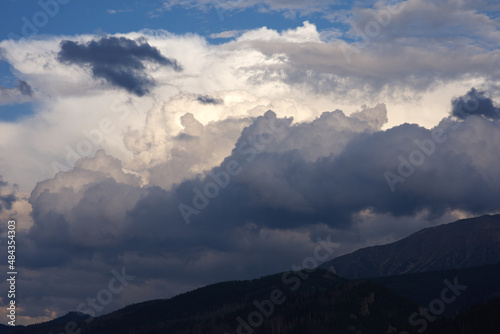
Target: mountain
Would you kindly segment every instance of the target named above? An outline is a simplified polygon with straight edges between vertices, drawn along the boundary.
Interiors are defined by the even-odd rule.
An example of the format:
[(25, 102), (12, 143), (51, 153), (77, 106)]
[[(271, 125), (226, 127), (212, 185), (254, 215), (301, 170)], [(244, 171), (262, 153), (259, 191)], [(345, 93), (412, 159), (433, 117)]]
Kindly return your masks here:
[(16, 330), (19, 330), (25, 327), (23, 326), (12, 326), (1, 324), (0, 325), (0, 334), (4, 334), (11, 333)]
[(477, 305), (471, 309), (460, 313), (458, 316), (451, 318), (442, 318), (437, 320), (429, 329), (428, 334), (474, 334), (478, 333), (485, 334), (496, 334), (500, 333), (500, 325), (499, 321), (500, 311), (500, 298), (488, 302)]
[[(319, 269), (312, 272), (287, 272), (249, 281), (236, 281), (220, 283), (201, 288), (166, 300), (156, 300), (132, 305), (107, 315), (88, 320), (77, 320), (70, 331), (81, 334), (156, 333), (183, 334), (231, 334), (235, 333), (254, 334), (293, 334), (362, 333), (398, 333), (402, 330), (416, 333), (408, 322), (408, 315), (418, 310), (419, 305), (393, 292), (379, 284), (371, 282), (352, 282), (339, 277), (330, 272)], [(65, 324), (58, 322), (30, 326), (12, 333), (20, 334), (65, 332)]]
[(469, 309), (474, 306), (500, 297), (500, 262), (498, 264), (460, 269), (408, 274), (368, 279), (371, 281), (379, 283), (399, 294), (424, 306), (428, 306), (431, 301), (441, 296), (441, 291), (446, 287), (445, 280), (454, 283), (455, 277), (458, 284), (467, 287), (461, 293), (459, 297), (451, 303), (447, 304), (445, 309), (444, 314), (455, 314), (461, 311)]
[(77, 334), (77, 332), (71, 330), (71, 327), (65, 327), (69, 324), (75, 324), (79, 322), (82, 322), (90, 318), (90, 316), (86, 314), (78, 312), (70, 312), (65, 315), (55, 319), (45, 322), (37, 324), (26, 326), (19, 326), (13, 327), (9, 326), (5, 326), (6, 328), (0, 327), (0, 334), (9, 333), (29, 333), (60, 334), (58, 333), (71, 334), (72, 331), (73, 334)]
[[(422, 230), (392, 244), (366, 248), (337, 258), (312, 271), (286, 272), (252, 280), (217, 283), (164, 300), (155, 300), (132, 305), (109, 314), (94, 318), (75, 312), (49, 322), (14, 329), (0, 327), (0, 333), (34, 334), (45, 333), (112, 334), (116, 333), (223, 334), (269, 334), (384, 333), (429, 333), (452, 334), (499, 333), (500, 297), (500, 215), (489, 215)], [(336, 269), (336, 274), (324, 269), (332, 266)]]
[(90, 316), (84, 313), (78, 312), (70, 312), (65, 315), (61, 317), (55, 319), (48, 322), (46, 323), (65, 323), (73, 321), (82, 321), (90, 318)]
[(337, 274), (342, 277), (353, 279), (398, 275), (402, 274), (463, 268), (500, 263), (500, 215), (486, 215), (480, 217), (460, 220), (456, 222), (424, 229), (396, 242), (390, 244), (365, 248), (336, 258), (323, 264), (321, 267), (327, 269), (334, 267)]

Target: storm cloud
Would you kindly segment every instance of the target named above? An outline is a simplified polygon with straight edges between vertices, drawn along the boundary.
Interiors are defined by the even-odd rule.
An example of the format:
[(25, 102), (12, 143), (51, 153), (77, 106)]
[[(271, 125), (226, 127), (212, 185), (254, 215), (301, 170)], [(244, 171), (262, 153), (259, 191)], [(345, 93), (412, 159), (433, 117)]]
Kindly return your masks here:
[(114, 85), (125, 89), (130, 92), (140, 96), (147, 94), (154, 85), (154, 80), (147, 75), (146, 68), (143, 62), (148, 62), (170, 67), (176, 71), (181, 71), (182, 68), (175, 59), (164, 57), (157, 48), (151, 46), (144, 39), (135, 41), (124, 37), (105, 37), (97, 41), (93, 41), (86, 43), (80, 43), (67, 40), (63, 40), (60, 45), (61, 49), (58, 54), (58, 58), (60, 62), (68, 64), (76, 64), (82, 66), (90, 66), (92, 73), (95, 78), (101, 78)]
[[(429, 217), (441, 217), (453, 209), (476, 214), (500, 210), (497, 198), (500, 194), (500, 175), (495, 167), (500, 163), (500, 122), (479, 117), (472, 117), (460, 122), (445, 118), (435, 130), (406, 123), (387, 130), (379, 130), (385, 117), (385, 106), (367, 108), (348, 117), (342, 111), (326, 112), (314, 121), (294, 124), (290, 118), (279, 118), (271, 111), (254, 119), (252, 124), (243, 130), (231, 153), (218, 167), (165, 189), (152, 183), (145, 187), (137, 186), (140, 182), (136, 177), (122, 172), (120, 162), (101, 151), (95, 158), (81, 160), (73, 171), (58, 174), (55, 179), (40, 183), (31, 195), (35, 224), (30, 234), (36, 242), (78, 245), (85, 248), (105, 248), (112, 244), (121, 251), (128, 249), (138, 251), (143, 244), (153, 248), (158, 243), (164, 251), (179, 251), (184, 237), (190, 240), (182, 254), (191, 254), (197, 247), (222, 250), (232, 243), (228, 237), (251, 223), (258, 229), (285, 230), (323, 225), (336, 229), (349, 229), (360, 212), (366, 211), (398, 217), (409, 217), (425, 211)], [(388, 171), (397, 174), (403, 160), (412, 161), (412, 152), (419, 151), (423, 161), (414, 167), (414, 172), (398, 184), (396, 193), (391, 191), (384, 174)], [(441, 131), (441, 141), (432, 143), (432, 151), (428, 145), (437, 130)], [(186, 228), (185, 215), (196, 231), (194, 236)], [(479, 144), (488, 155), (481, 155), (477, 149)], [(104, 173), (102, 167), (107, 165), (110, 172)], [(180, 205), (191, 209), (182, 212)], [(229, 169), (239, 172), (227, 174)]]
[[(432, 130), (413, 124), (402, 124), (386, 130), (381, 129), (388, 119), (384, 103), (372, 107), (364, 107), (348, 116), (340, 110), (326, 112), (311, 121), (294, 122), (290, 117), (279, 117), (271, 110), (258, 117), (239, 120), (229, 119), (202, 125), (193, 114), (186, 113), (180, 120), (184, 128), (173, 141), (179, 151), (171, 157), (183, 161), (156, 164), (151, 158), (148, 183), (138, 175), (125, 172), (122, 161), (99, 150), (94, 157), (78, 160), (72, 170), (58, 173), (54, 178), (38, 183), (30, 198), (34, 223), (30, 230), (18, 235), (24, 246), (19, 255), (24, 267), (36, 270), (53, 267), (54, 277), (63, 270), (72, 282), (97, 281), (106, 282), (106, 268), (126, 267), (129, 274), (141, 273), (131, 286), (131, 291), (151, 281), (147, 292), (124, 297), (122, 303), (168, 296), (210, 282), (256, 276), (289, 268), (311, 250), (317, 239), (332, 234), (334, 241), (346, 244), (344, 250), (360, 244), (357, 223), (381, 238), (380, 233), (390, 233), (392, 238), (401, 237), (432, 222), (442, 222), (454, 210), (475, 214), (499, 211), (500, 175), (496, 166), (500, 165), (500, 124), (499, 120), (473, 115), (461, 121), (448, 116)], [(170, 171), (199, 165), (211, 155), (210, 145), (202, 146), (203, 142), (213, 142), (226, 131), (232, 134), (220, 140), (226, 147), (234, 135), (238, 134), (230, 152), (214, 167), (194, 175), (188, 173), (181, 179), (167, 180)], [(44, 289), (35, 289), (40, 284), (30, 278), (27, 303), (35, 298), (58, 298), (64, 289), (58, 276), (51, 282), (50, 276), (39, 281), (46, 284)], [(398, 175), (402, 160), (413, 161), (411, 157), (419, 149), (423, 161), (391, 191), (384, 174), (388, 171)], [(156, 145), (139, 137), (134, 142), (147, 148)], [(374, 232), (369, 223), (385, 225), (383, 232)], [(441, 131), (440, 140), (429, 146), (436, 131)], [(86, 284), (87, 295), (100, 288)], [(71, 309), (73, 305), (59, 302), (61, 308)], [(159, 119), (152, 117), (151, 123), (159, 123)], [(29, 309), (34, 315), (40, 310)], [(164, 142), (161, 136), (155, 139)]]
[[(0, 192), (3, 218), (19, 220), (19, 264), (26, 274), (19, 281), (24, 324), (64, 314), (106, 287), (112, 269), (126, 268), (128, 274), (138, 277), (103, 312), (108, 312), (131, 303), (171, 296), (216, 281), (252, 278), (287, 269), (311, 255), (319, 239), (330, 238), (341, 244), (338, 251), (344, 253), (366, 246), (394, 241), (423, 228), (482, 213), (499, 212), (500, 176), (498, 172), (500, 132), (497, 111), (499, 54), (494, 50), (500, 38), (494, 17), (474, 2), (408, 0), (396, 12), (386, 1), (339, 11), (330, 0), (288, 3), (280, 0), (225, 1), (215, 4), (209, 1), (178, 0), (166, 5), (210, 9), (207, 15), (239, 15), (246, 9), (271, 10), (291, 16), (314, 11), (341, 25), (330, 31), (316, 25), (315, 18), (302, 16), (279, 32), (275, 24), (226, 34), (231, 40), (213, 45), (203, 35), (147, 29), (113, 37), (52, 36), (1, 42), (0, 54), (29, 86), (10, 82), (1, 103), (39, 98), (37, 118), (22, 121), (21, 125), (2, 124), (4, 160), (0, 161), (1, 173), (10, 184), (21, 183), (23, 193)], [(365, 31), (374, 24), (380, 25), (380, 34), (362, 39), (353, 26)], [(75, 168), (54, 174), (51, 164), (55, 161)], [(457, 112), (475, 98), (479, 104), (467, 114)], [(382, 20), (389, 9), (390, 23)], [(391, 184), (385, 175), (394, 175)]]

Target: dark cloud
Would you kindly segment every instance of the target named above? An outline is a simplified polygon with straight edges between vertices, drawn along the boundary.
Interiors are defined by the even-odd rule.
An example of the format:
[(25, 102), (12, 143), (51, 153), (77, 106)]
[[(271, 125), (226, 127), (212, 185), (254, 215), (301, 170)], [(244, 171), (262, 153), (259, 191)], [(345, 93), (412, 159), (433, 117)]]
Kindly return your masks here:
[(207, 95), (199, 95), (196, 100), (202, 104), (207, 105), (207, 104), (218, 105), (223, 104), (224, 102), (223, 100), (219, 98), (215, 98)]
[[(346, 116), (340, 110), (325, 113), (312, 122), (295, 123), (289, 118), (279, 119), (272, 111), (256, 118), (242, 132), (232, 152), (221, 164), (205, 174), (185, 180), (165, 189), (154, 185), (142, 186), (136, 177), (123, 172), (121, 162), (99, 151), (94, 158), (81, 159), (71, 171), (58, 173), (54, 179), (39, 183), (30, 198), (34, 223), (29, 233), (21, 236), (24, 246), (19, 254), (24, 265), (32, 269), (53, 268), (77, 275), (81, 270), (89, 281), (92, 272), (103, 274), (105, 268), (126, 266), (131, 273), (141, 273), (134, 285), (149, 280), (157, 282), (156, 292), (167, 286), (178, 286), (174, 292), (220, 280), (247, 278), (285, 269), (309, 256), (316, 238), (332, 233), (334, 242), (352, 242), (360, 216), (367, 217), (366, 212), (376, 215), (373, 224), (390, 221), (384, 230), (393, 232), (392, 225), (407, 223), (415, 230), (424, 223), (447, 216), (452, 209), (478, 214), (500, 210), (500, 175), (497, 167), (500, 163), (500, 121), (483, 117), (469, 117), (462, 121), (446, 118), (433, 130), (410, 124), (403, 124), (387, 130), (379, 130), (385, 119), (385, 106), (381, 105)], [(206, 130), (189, 114), (182, 117), (187, 131), (192, 136)], [(59, 293), (58, 286), (52, 283), (38, 295), (43, 298)], [(387, 171), (400, 178), (392, 192), (385, 176)], [(180, 204), (191, 207), (188, 226), (180, 210)], [(409, 230), (401, 227), (398, 236)]]
[[(261, 152), (249, 161), (253, 156), (248, 146), (244, 148), (248, 154), (233, 153), (226, 161), (237, 160), (243, 172), (232, 179), (230, 184), (197, 215), (191, 217), (195, 223), (205, 225), (217, 222), (221, 229), (236, 225), (244, 225), (248, 220), (272, 229), (283, 229), (318, 224), (326, 224), (334, 228), (348, 228), (356, 215), (364, 210), (395, 216), (412, 216), (425, 210), (432, 217), (440, 217), (448, 211), (457, 209), (476, 214), (500, 210), (500, 205), (497, 200), (500, 195), (500, 176), (496, 167), (500, 162), (500, 149), (490, 140), (493, 132), (498, 139), (500, 132), (500, 124), (484, 120), (477, 122), (470, 121), (462, 128), (456, 130), (446, 125), (448, 141), (429, 144), (433, 137), (432, 131), (415, 125), (405, 124), (386, 131), (356, 135), (338, 156), (319, 157), (316, 161), (307, 161), (300, 151), (294, 150), (282, 153), (272, 152)], [(187, 181), (177, 188), (179, 199), (193, 207), (194, 189), (202, 190), (213, 180), (209, 177), (202, 180)], [(422, 165), (412, 166), (411, 176), (405, 173), (401, 178), (402, 182), (396, 184), (396, 191), (392, 193), (384, 176), (387, 171), (399, 175), (398, 169), (402, 161), (423, 161)], [(429, 156), (416, 145), (416, 141), (431, 146), (433, 151)], [(487, 158), (474, 151), (481, 145), (484, 152), (489, 152)], [(215, 174), (220, 173), (223, 168), (214, 169)], [(220, 218), (223, 212), (227, 226)]]
[(460, 119), (464, 119), (472, 115), (481, 115), (487, 118), (492, 119), (500, 119), (500, 107), (495, 106), (494, 101), (486, 96), (484, 91), (480, 91), (474, 88), (473, 88), (465, 95), (457, 98), (452, 101), (452, 109), (451, 114), (456, 117)]
[(139, 40), (135, 41), (124, 37), (106, 37), (96, 41), (92, 41), (88, 43), (81, 43), (65, 40), (61, 42), (61, 49), (58, 55), (59, 61), (64, 63), (90, 66), (90, 67), (95, 78), (102, 78), (112, 84), (125, 89), (139, 96), (146, 95), (154, 84), (153, 79), (147, 75), (143, 62), (147, 61), (165, 66), (171, 67), (176, 71), (181, 71), (182, 69), (175, 59), (164, 57), (157, 48), (151, 46), (144, 40)]
[(34, 93), (31, 87), (26, 81), (20, 80), (18, 82), (17, 89), (20, 91), (22, 95), (32, 97)]
[[(158, 247), (167, 252), (182, 252), (186, 256), (208, 249), (226, 252), (234, 246), (233, 234), (251, 223), (258, 229), (285, 230), (323, 225), (336, 229), (351, 228), (355, 216), (365, 210), (397, 217), (414, 215), (424, 210), (431, 217), (439, 217), (451, 210), (461, 210), (475, 214), (499, 210), (500, 176), (496, 168), (500, 163), (500, 150), (495, 139), (500, 137), (500, 126), (498, 122), (480, 118), (467, 119), (461, 127), (453, 128), (458, 123), (450, 120), (440, 125), (443, 140), (435, 143), (433, 131), (416, 125), (404, 124), (385, 131), (366, 131), (366, 122), (356, 118), (349, 118), (338, 111), (325, 114), (313, 122), (293, 125), (290, 119), (279, 119), (271, 112), (254, 120), (253, 124), (245, 128), (231, 155), (206, 175), (183, 181), (169, 190), (156, 187), (140, 187), (115, 181), (115, 177), (99, 178), (78, 191), (67, 188), (53, 192), (36, 192), (32, 195), (33, 215), (36, 223), (31, 232), (32, 237), (43, 244), (78, 245), (84, 249), (106, 249), (112, 246), (119, 250), (142, 251)], [(399, 177), (393, 193), (385, 175), (388, 171)], [(190, 208), (188, 227), (179, 208), (181, 204)], [(71, 211), (50, 209), (63, 200)], [(69, 177), (83, 177), (80, 170), (65, 173)], [(228, 177), (227, 171), (231, 163), (238, 172)], [(408, 161), (418, 161), (417, 165), (408, 167)], [(400, 173), (405, 168), (412, 168), (410, 173)], [(100, 164), (108, 164), (103, 157)], [(305, 143), (300, 138), (310, 138)], [(339, 120), (345, 121), (339, 128)]]
[[(234, 241), (230, 236), (250, 223), (258, 229), (286, 230), (323, 224), (336, 229), (350, 228), (354, 217), (365, 210), (397, 217), (414, 215), (424, 210), (431, 217), (439, 217), (451, 210), (461, 210), (475, 214), (500, 210), (500, 176), (496, 167), (500, 164), (500, 149), (497, 144), (500, 139), (500, 122), (481, 118), (469, 118), (460, 123), (450, 120), (444, 121), (436, 131), (413, 125), (405, 124), (383, 131), (369, 131), (366, 121), (348, 117), (337, 111), (325, 114), (311, 123), (292, 124), (290, 119), (278, 119), (271, 111), (257, 118), (243, 131), (230, 156), (207, 174), (181, 182), (168, 191), (159, 187), (142, 187), (117, 181), (116, 177), (93, 173), (87, 177), (80, 169), (62, 174), (69, 178), (97, 179), (78, 191), (67, 188), (49, 192), (36, 188), (31, 199), (35, 224), (31, 232), (34, 239), (45, 244), (78, 245), (85, 249), (114, 247), (121, 250), (161, 247), (165, 251), (175, 252), (184, 247), (184, 254), (197, 253), (191, 246), (226, 251)], [(181, 204), (190, 208), (188, 228), (179, 208)], [(388, 172), (397, 177), (392, 190), (386, 176)], [(53, 207), (63, 200), (68, 209), (53, 211)], [(228, 176), (227, 170), (231, 164), (238, 173)], [(438, 130), (442, 132), (439, 142), (434, 139)], [(196, 235), (190, 234), (191, 225), (196, 227)], [(107, 158), (101, 157), (100, 164), (107, 165)]]
[(0, 87), (0, 104), (11, 104), (28, 102), (33, 97), (34, 93), (32, 88), (26, 81), (22, 80), (18, 80), (16, 87)]

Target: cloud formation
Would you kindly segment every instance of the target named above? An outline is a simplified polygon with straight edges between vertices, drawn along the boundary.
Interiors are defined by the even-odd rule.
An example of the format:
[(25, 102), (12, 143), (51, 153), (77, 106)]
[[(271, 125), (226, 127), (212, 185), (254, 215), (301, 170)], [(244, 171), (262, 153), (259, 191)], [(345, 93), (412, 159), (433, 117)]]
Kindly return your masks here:
[[(432, 138), (432, 131), (416, 125), (404, 124), (384, 131), (380, 129), (386, 118), (385, 106), (381, 105), (372, 108), (366, 108), (350, 117), (345, 116), (340, 110), (325, 113), (313, 121), (291, 124), (291, 119), (279, 119), (272, 111), (256, 118), (241, 133), (232, 152), (220, 165), (207, 172), (179, 183), (170, 188), (161, 188), (161, 178), (152, 178), (149, 186), (141, 187), (139, 178), (122, 172), (121, 162), (99, 151), (95, 158), (81, 160), (72, 171), (61, 173), (54, 178), (39, 184), (31, 195), (35, 225), (28, 234), (38, 246), (58, 244), (61, 248), (78, 245), (84, 253), (111, 248), (109, 252), (138, 251), (147, 246), (157, 252), (155, 245), (176, 255), (185, 237), (190, 239), (182, 253), (195, 255), (199, 249), (225, 250), (233, 241), (227, 237), (251, 224), (258, 230), (284, 231), (325, 225), (333, 229), (350, 229), (360, 213), (368, 210), (376, 214), (409, 217), (426, 211), (428, 217), (441, 217), (454, 210), (478, 214), (499, 210), (500, 178), (494, 166), (500, 164), (497, 141), (500, 137), (500, 124), (495, 120), (471, 116), (454, 128), (457, 122), (446, 118), (439, 126), (447, 140), (435, 145), (435, 153), (430, 154), (414, 174), (398, 187), (397, 193), (390, 192), (383, 172), (398, 169), (399, 157), (409, 155), (422, 143)], [(188, 137), (199, 134), (204, 128), (189, 114), (183, 118)], [(189, 217), (196, 231), (187, 228), (179, 204), (185, 204), (195, 209)], [(221, 179), (229, 163), (236, 163), (240, 171), (227, 182)], [(216, 180), (223, 183), (216, 195), (206, 186)], [(475, 148), (481, 143), (490, 154), (480, 155)], [(271, 121), (280, 131), (269, 132)], [(60, 265), (69, 260), (62, 256)]]
[(16, 196), (12, 193), (8, 194), (1, 194), (4, 192), (2, 188), (5, 188), (8, 184), (8, 183), (2, 180), (1, 175), (0, 177), (0, 213), (4, 210), (10, 210), (12, 207), (13, 203), (17, 200)]
[(214, 98), (210, 96), (206, 95), (199, 95), (196, 100), (202, 104), (211, 104), (215, 105), (219, 104), (223, 104), (224, 102), (222, 99), (218, 98)]
[(497, 107), (492, 100), (486, 96), (486, 92), (482, 91), (478, 91), (476, 88), (472, 88), (467, 94), (461, 97), (457, 98), (452, 101), (452, 109), (451, 114), (456, 117), (460, 119), (464, 119), (470, 116), (475, 115), (481, 115), (487, 118), (492, 119), (500, 119), (500, 107)]
[(16, 87), (0, 87), (0, 104), (10, 104), (21, 103), (25, 102), (30, 101), (34, 94), (32, 87), (24, 80), (18, 80)]
[(139, 96), (147, 94), (154, 85), (154, 81), (147, 75), (146, 68), (143, 62), (147, 62), (173, 68), (176, 71), (181, 71), (182, 68), (175, 59), (168, 58), (162, 55), (158, 49), (150, 45), (144, 40), (139, 40), (135, 41), (124, 37), (105, 37), (97, 41), (92, 41), (88, 43), (81, 43), (67, 40), (61, 41), (61, 49), (58, 55), (59, 61), (68, 64), (77, 64), (81, 66), (90, 66), (94, 77), (103, 79), (116, 86), (124, 88), (128, 91)]
[(263, 11), (278, 11), (289, 17), (293, 17), (299, 13), (304, 15), (309, 13), (320, 12), (340, 3), (336, 1), (334, 2), (325, 0), (297, 1), (267, 0), (252, 0), (248, 1), (234, 0), (221, 0), (216, 2), (208, 0), (168, 0), (163, 2), (164, 8), (168, 10), (174, 7), (179, 6), (190, 8), (196, 8), (202, 10), (207, 10), (214, 7), (222, 11), (236, 11), (256, 7)]
[[(34, 117), (15, 124), (0, 124), (0, 147), (6, 159), (0, 160), (0, 172), (9, 183), (23, 182), (23, 191), (31, 191), (30, 203), (16, 201), (7, 209), (12, 197), (3, 200), (3, 218), (13, 215), (26, 222), (19, 234), (19, 259), (23, 266), (23, 315), (51, 317), (74, 308), (108, 284), (110, 270), (123, 267), (138, 278), (105, 311), (143, 300), (165, 297), (211, 282), (252, 277), (288, 269), (310, 255), (318, 238), (329, 236), (341, 243), (340, 252), (352, 251), (358, 247), (393, 241), (421, 228), (453, 220), (459, 217), (497, 211), (500, 185), (498, 171), (500, 134), (497, 113), (498, 83), (497, 22), (482, 11), (499, 5), (489, 1), (475, 2), (411, 0), (384, 26), (378, 21), (389, 8), (387, 2), (376, 2), (372, 8), (336, 12), (332, 18), (354, 28), (327, 37), (312, 21), (281, 32), (264, 27), (218, 35), (232, 39), (213, 45), (202, 36), (146, 30), (97, 40), (94, 35), (77, 36), (72, 42), (57, 36), (0, 42), (1, 57), (33, 88), (22, 86), (8, 92), (18, 101), (34, 92), (40, 100)], [(275, 1), (219, 2), (219, 9), (238, 13), (252, 5), (263, 11), (275, 10), (292, 15), (330, 5), (332, 1), (287, 2)], [(384, 174), (388, 171), (398, 174), (408, 164), (404, 161), (418, 161), (411, 175), (396, 183), (392, 193)], [(79, 157), (85, 157), (55, 176), (50, 163)], [(373, 21), (381, 27), (379, 35), (370, 35), (366, 42), (355, 28), (373, 27)], [(457, 111), (476, 96), (479, 107), (462, 117)], [(170, 5), (204, 5), (211, 10), (213, 2), (169, 1)], [(189, 205), (189, 226), (185, 222), (179, 204)], [(435, 130), (444, 132), (439, 143), (429, 144)], [(427, 18), (433, 23), (433, 30), (421, 23)], [(234, 173), (226, 185), (228, 165)], [(345, 50), (353, 52), (347, 60)]]
[(33, 91), (31, 87), (26, 81), (20, 80), (19, 80), (17, 88), (21, 93), (24, 96), (29, 96), (29, 97), (33, 96)]
[[(62, 312), (74, 308), (78, 301), (100, 289), (99, 284), (83, 284), (87, 281), (106, 282), (106, 268), (126, 267), (129, 274), (141, 273), (127, 294), (110, 307), (114, 308), (136, 301), (170, 295), (208, 282), (248, 277), (288, 268), (310, 252), (317, 238), (332, 234), (334, 241), (342, 243), (345, 251), (366, 242), (359, 237), (358, 226), (363, 226), (371, 241), (391, 241), (428, 224), (450, 219), (450, 212), (459, 211), (475, 214), (500, 210), (497, 199), (500, 194), (500, 178), (495, 167), (499, 164), (500, 125), (498, 120), (475, 115), (459, 121), (446, 117), (438, 126), (446, 137), (406, 181), (398, 185), (397, 193), (390, 192), (383, 172), (398, 170), (400, 156), (407, 158), (418, 146), (415, 141), (424, 142), (432, 137), (432, 130), (413, 124), (402, 124), (383, 131), (387, 118), (386, 105), (379, 104), (372, 107), (365, 106), (348, 116), (340, 110), (325, 112), (315, 119), (295, 122), (292, 118), (278, 117), (272, 110), (252, 118), (229, 119), (203, 124), (192, 114), (186, 112), (180, 119), (183, 128), (173, 140), (170, 160), (158, 163), (156, 159), (141, 159), (145, 163), (136, 171), (147, 170), (150, 176), (146, 183), (133, 171), (125, 171), (123, 162), (100, 150), (95, 157), (79, 160), (73, 169), (38, 184), (30, 196), (34, 223), (30, 230), (19, 234), (24, 246), (19, 255), (26, 269), (38, 274), (52, 268), (48, 277), (28, 276), (23, 283), (27, 286), (25, 303), (35, 305), (25, 312), (33, 316), (42, 312), (34, 299), (48, 300)], [(151, 112), (143, 132), (132, 141), (133, 133), (128, 133), (131, 146), (141, 153), (140, 147), (166, 149), (164, 136), (159, 131), (164, 123), (165, 109), (159, 108)], [(62, 273), (67, 279), (85, 285), (85, 290), (71, 302), (60, 297), (68, 286), (62, 284)], [(238, 171), (213, 197), (213, 184), (226, 183), (222, 175), (230, 163), (237, 163)], [(179, 208), (180, 203), (190, 206), (198, 211), (190, 216), (191, 224), (187, 225)], [(196, 165), (215, 166), (181, 174), (183, 168)], [(226, 154), (217, 151), (215, 160), (210, 147), (230, 148)], [(390, 224), (378, 233), (370, 224)], [(193, 95), (185, 94), (182, 98), (199, 106)], [(396, 216), (412, 223), (403, 228)], [(139, 293), (146, 282), (148, 286), (146, 293)], [(170, 174), (183, 176), (172, 181)], [(221, 144), (210, 146), (217, 139)]]

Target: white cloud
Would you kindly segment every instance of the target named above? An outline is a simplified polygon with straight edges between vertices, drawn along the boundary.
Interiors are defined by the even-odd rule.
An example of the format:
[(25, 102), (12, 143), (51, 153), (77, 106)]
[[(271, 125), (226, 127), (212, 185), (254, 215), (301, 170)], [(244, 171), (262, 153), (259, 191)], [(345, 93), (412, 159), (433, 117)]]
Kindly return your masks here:
[[(0, 172), (8, 182), (19, 184), (27, 192), (40, 180), (54, 175), (53, 161), (71, 167), (72, 159), (68, 149), (85, 154), (86, 133), (99, 131), (102, 120), (110, 120), (113, 130), (102, 137), (102, 146), (92, 145), (90, 155), (101, 147), (123, 161), (125, 168), (147, 177), (143, 170), (150, 164), (157, 165), (168, 161), (175, 137), (182, 131), (181, 117), (189, 112), (204, 126), (211, 122), (219, 122), (229, 117), (242, 118), (261, 115), (270, 108), (280, 116), (293, 116), (295, 121), (310, 120), (328, 110), (341, 109), (349, 115), (363, 105), (386, 104), (390, 126), (404, 122), (415, 122), (431, 127), (448, 112), (450, 98), (463, 94), (473, 85), (495, 82), (496, 74), (492, 69), (500, 56), (486, 49), (474, 49), (474, 56), (446, 45), (432, 50), (397, 44), (388, 46), (394, 40), (374, 39), (352, 56), (349, 64), (340, 46), (346, 43), (331, 37), (328, 42), (323, 41), (314, 24), (305, 21), (303, 26), (279, 32), (264, 27), (246, 32), (235, 40), (219, 45), (209, 45), (205, 39), (195, 35), (175, 35), (162, 31), (147, 31), (122, 35), (132, 39), (144, 37), (164, 55), (176, 59), (185, 70), (178, 73), (159, 67), (148, 66), (148, 72), (158, 84), (149, 97), (137, 98), (93, 78), (89, 70), (80, 67), (62, 65), (56, 60), (60, 41), (66, 39), (89, 41), (94, 36), (56, 37), (40, 40), (2, 41), (4, 57), (30, 84), (37, 93), (39, 103), (34, 117), (15, 124), (0, 124), (2, 140), (0, 146), (10, 160), (0, 162)], [(237, 137), (233, 133), (211, 159), (201, 160), (185, 169), (198, 172), (217, 164), (231, 148), (229, 142)], [(201, 105), (191, 98), (197, 94), (213, 96), (224, 101), (222, 105)], [(388, 29), (397, 31), (401, 22), (394, 19)], [(139, 145), (152, 145), (147, 150)], [(12, 164), (22, 167), (12, 169)]]
[(214, 33), (210, 35), (210, 38), (213, 39), (227, 39), (239, 36), (247, 31), (248, 30), (226, 30), (228, 31), (223, 31), (219, 33)]

